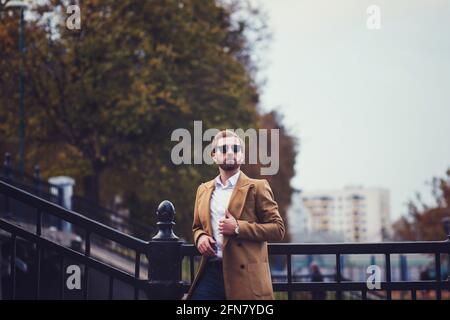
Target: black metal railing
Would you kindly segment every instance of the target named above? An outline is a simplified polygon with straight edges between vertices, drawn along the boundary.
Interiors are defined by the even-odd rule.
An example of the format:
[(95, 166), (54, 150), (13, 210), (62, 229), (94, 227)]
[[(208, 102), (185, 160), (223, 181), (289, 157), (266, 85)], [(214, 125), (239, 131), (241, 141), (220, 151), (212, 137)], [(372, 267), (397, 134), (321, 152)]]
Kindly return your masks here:
[[(368, 299), (368, 294), (383, 298), (378, 292), (387, 292), (384, 296), (388, 301), (392, 299), (391, 291), (410, 291), (412, 299), (416, 299), (418, 290), (434, 290), (436, 294), (436, 299), (440, 300), (442, 290), (450, 291), (449, 279), (441, 279), (441, 254), (449, 255), (450, 251), (450, 235), (446, 241), (407, 242), (377, 243), (352, 243), (296, 244), (272, 243), (268, 245), (269, 256), (284, 256), (287, 262), (286, 271), (287, 282), (273, 282), (274, 292), (286, 292), (289, 300), (293, 298), (293, 292), (336, 292), (335, 299), (342, 299), (342, 292), (359, 292), (362, 299)], [(365, 255), (368, 254), (381, 254), (385, 257), (384, 266), (385, 279), (380, 282), (380, 289), (368, 289), (367, 281), (352, 281), (342, 277), (341, 262), (341, 257), (345, 255)], [(434, 256), (436, 276), (434, 280), (422, 281), (391, 281), (391, 258), (392, 254), (430, 254)], [(304, 255), (335, 255), (335, 268), (336, 272), (331, 282), (324, 282), (294, 281), (292, 269), (292, 257)], [(182, 255), (189, 259), (191, 282), (194, 277), (194, 257), (200, 255), (193, 245), (183, 245)], [(190, 286), (185, 285), (185, 291)]]
[[(144, 239), (149, 235), (155, 232), (155, 229), (145, 224), (140, 221), (126, 216), (108, 208), (106, 208), (82, 196), (74, 194), (71, 198), (72, 208), (75, 211), (89, 218), (139, 238)], [(10, 153), (5, 153), (3, 167), (0, 173), (0, 179), (21, 189), (36, 195), (47, 200), (63, 206), (63, 188), (44, 180), (41, 176), (39, 164), (34, 166), (33, 174), (29, 174), (25, 172), (20, 172), (13, 167), (12, 161)]]
[[(269, 247), (269, 254), (274, 255), (286, 255), (288, 263), (288, 279), (287, 283), (274, 284), (275, 290), (287, 292), (290, 299), (293, 291), (336, 291), (336, 299), (341, 299), (343, 291), (360, 291), (363, 299), (367, 298), (368, 289), (367, 282), (346, 281), (342, 278), (341, 265), (341, 256), (352, 254), (383, 254), (385, 259), (384, 268), (385, 279), (380, 284), (380, 290), (386, 292), (386, 299), (390, 300), (392, 297), (391, 293), (393, 290), (400, 291), (410, 291), (414, 300), (416, 296), (416, 291), (426, 289), (431, 290), (436, 290), (436, 295), (437, 299), (441, 299), (441, 291), (450, 289), (448, 280), (442, 281), (441, 276), (441, 254), (449, 254), (450, 250), (450, 238), (445, 241), (409, 242), (381, 243), (357, 243), (335, 244), (277, 244)], [(316, 283), (292, 282), (291, 263), (293, 255), (307, 255), (309, 254), (330, 254), (335, 256), (336, 274), (336, 280), (332, 282)], [(433, 254), (435, 257), (436, 279), (429, 281), (399, 281), (393, 282), (391, 279), (391, 254)]]
[[(116, 283), (122, 282), (131, 287), (132, 294), (127, 298), (142, 299), (180, 299), (187, 291), (194, 277), (196, 261), (200, 255), (194, 245), (182, 243), (173, 232), (175, 209), (169, 201), (163, 201), (157, 209), (157, 225), (158, 233), (148, 242), (128, 235), (20, 189), (0, 180), (0, 196), (4, 198), (0, 214), (15, 216), (8, 204), (11, 199), (25, 204), (35, 210), (35, 231), (27, 230), (6, 219), (0, 218), (0, 232), (4, 232), (2, 255), (2, 263), (7, 260), (9, 267), (2, 285), (7, 289), (2, 296), (13, 299), (22, 297), (16, 289), (17, 284), (23, 275), (18, 274), (28, 273), (28, 284), (33, 283), (33, 298), (40, 298), (43, 286), (48, 286), (41, 276), (42, 271), (47, 265), (44, 261), (46, 251), (51, 251), (55, 253), (51, 261), (56, 264), (54, 278), (58, 279), (58, 298), (71, 298), (65, 283), (67, 279), (66, 269), (67, 261), (76, 265), (83, 266), (81, 298), (98, 298), (97, 293), (91, 292), (92, 287), (100, 287), (109, 288), (103, 298), (114, 298), (118, 291), (114, 289)], [(335, 299), (344, 299), (345, 293), (358, 292), (361, 299), (367, 299), (372, 295), (391, 300), (393, 291), (410, 291), (412, 299), (417, 299), (417, 290), (434, 290), (436, 299), (442, 299), (442, 292), (450, 290), (449, 280), (442, 278), (442, 258), (450, 254), (450, 237), (444, 241), (379, 243), (309, 244), (269, 244), (268, 249), (271, 258), (285, 257), (286, 282), (273, 282), (274, 292), (286, 294), (287, 299), (294, 299), (297, 292), (335, 292)], [(366, 281), (350, 281), (342, 276), (342, 257), (349, 255), (367, 255), (383, 255), (384, 278), (380, 282), (380, 288), (376, 290), (369, 289)], [(391, 275), (391, 256), (396, 254), (428, 254), (434, 258), (435, 278), (427, 281), (393, 281)], [(297, 281), (292, 271), (293, 257), (304, 255), (333, 255), (335, 262), (335, 276), (328, 282)], [(91, 254), (91, 245), (94, 235), (117, 243), (134, 252), (134, 272), (127, 272), (99, 260)], [(43, 215), (52, 215), (84, 229), (83, 246), (77, 249), (61, 245), (50, 240), (45, 236), (42, 221)], [(146, 277), (141, 275), (142, 256), (148, 261)], [(21, 246), (22, 241), (31, 244), (31, 254), (27, 256)], [(30, 268), (22, 266), (24, 260), (29, 261)], [(183, 281), (183, 273), (187, 273), (190, 280)], [(91, 284), (103, 277), (103, 284)], [(377, 294), (384, 291), (385, 295)]]
[[(174, 209), (172, 203), (163, 200), (157, 211), (159, 233), (150, 241), (145, 241), (125, 234), (84, 216), (10, 185), (0, 180), (0, 195), (6, 199), (0, 215), (15, 216), (9, 205), (11, 199), (25, 204), (35, 210), (35, 233), (23, 228), (8, 219), (0, 218), (0, 230), (7, 235), (2, 247), (2, 262), (9, 260), (9, 271), (2, 281), (2, 297), (13, 299), (24, 297), (16, 292), (17, 284), (18, 262), (26, 260), (22, 255), (18, 261), (19, 242), (25, 242), (32, 245), (33, 259), (28, 259), (28, 275), (27, 279), (31, 281), (25, 291), (29, 292), (31, 287), (34, 293), (33, 297), (39, 299), (42, 291), (41, 271), (44, 265), (42, 261), (43, 251), (52, 251), (58, 256), (59, 266), (59, 276), (53, 274), (53, 279), (58, 279), (59, 294), (50, 297), (63, 299), (67, 290), (65, 283), (67, 277), (65, 265), (65, 260), (73, 261), (77, 266), (83, 266), (81, 297), (76, 295), (75, 298), (90, 299), (90, 287), (108, 287), (107, 298), (113, 298), (115, 280), (119, 280), (132, 288), (133, 294), (130, 298), (138, 299), (143, 297), (151, 299), (172, 298), (180, 297), (181, 283), (174, 271), (180, 269), (177, 259), (171, 260), (174, 255), (173, 250), (182, 245), (176, 236), (168, 238), (173, 233), (166, 231), (172, 228)], [(134, 267), (134, 274), (130, 274), (94, 258), (91, 254), (91, 240), (94, 235), (98, 236), (117, 243), (135, 253)], [(85, 230), (83, 250), (76, 250), (51, 241), (43, 235), (42, 216), (51, 215), (77, 226)], [(93, 285), (89, 275), (91, 269), (101, 274), (106, 281), (108, 285)], [(147, 256), (148, 264), (147, 278), (143, 278), (141, 274), (141, 255)], [(8, 250), (4, 250), (7, 244)], [(155, 262), (165, 262), (160, 264)]]

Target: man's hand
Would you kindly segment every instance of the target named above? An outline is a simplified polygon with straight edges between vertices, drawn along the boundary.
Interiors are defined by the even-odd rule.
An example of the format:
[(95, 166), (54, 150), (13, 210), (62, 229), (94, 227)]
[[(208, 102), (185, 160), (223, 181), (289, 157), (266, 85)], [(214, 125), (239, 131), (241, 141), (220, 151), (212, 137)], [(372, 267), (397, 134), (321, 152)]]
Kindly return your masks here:
[(225, 216), (226, 217), (219, 220), (219, 232), (224, 235), (234, 235), (235, 233), (235, 229), (237, 226), (237, 222), (236, 220), (227, 209), (226, 211)]
[(215, 250), (212, 247), (216, 245), (216, 241), (211, 237), (205, 234), (201, 236), (200, 235), (199, 241), (198, 239), (197, 246), (198, 250), (203, 256), (212, 257), (216, 256)]

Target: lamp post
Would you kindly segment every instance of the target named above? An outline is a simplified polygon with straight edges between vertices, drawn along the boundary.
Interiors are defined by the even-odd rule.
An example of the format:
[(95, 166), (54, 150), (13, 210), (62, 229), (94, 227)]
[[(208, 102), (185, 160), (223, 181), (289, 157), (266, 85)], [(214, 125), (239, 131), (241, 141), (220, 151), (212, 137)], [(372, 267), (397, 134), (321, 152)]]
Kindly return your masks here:
[(15, 1), (8, 1), (5, 5), (5, 9), (20, 9), (19, 39), (20, 66), (19, 69), (19, 171), (22, 175), (24, 172), (24, 159), (25, 137), (25, 119), (24, 96), (24, 79), (23, 70), (25, 50), (24, 27), (24, 12), (27, 6), (27, 4), (23, 1), (13, 0)]

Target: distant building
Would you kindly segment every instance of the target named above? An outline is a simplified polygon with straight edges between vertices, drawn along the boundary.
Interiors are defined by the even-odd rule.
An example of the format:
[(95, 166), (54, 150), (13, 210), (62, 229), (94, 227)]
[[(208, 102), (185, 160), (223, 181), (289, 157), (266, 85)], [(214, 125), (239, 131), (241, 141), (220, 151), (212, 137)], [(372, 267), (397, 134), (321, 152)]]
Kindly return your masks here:
[(353, 242), (379, 242), (387, 239), (390, 232), (390, 196), (388, 190), (380, 188), (364, 188), (360, 186), (350, 186), (343, 189), (295, 192), (292, 200), (292, 204), (288, 214), (291, 233), (293, 242), (334, 242), (338, 241)]
[(291, 237), (294, 242), (298, 242), (303, 239), (304, 235), (308, 233), (311, 229), (310, 218), (303, 205), (301, 197), (301, 190), (294, 190), (291, 200), (291, 204), (288, 212), (289, 226)]

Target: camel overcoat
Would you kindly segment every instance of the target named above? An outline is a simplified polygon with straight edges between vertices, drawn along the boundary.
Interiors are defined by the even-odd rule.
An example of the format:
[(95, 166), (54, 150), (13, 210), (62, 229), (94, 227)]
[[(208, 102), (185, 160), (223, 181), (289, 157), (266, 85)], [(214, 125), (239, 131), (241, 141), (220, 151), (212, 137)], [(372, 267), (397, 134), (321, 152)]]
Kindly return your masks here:
[[(268, 241), (281, 241), (285, 234), (285, 225), (279, 213), (277, 204), (274, 199), (273, 193), (266, 179), (251, 179), (241, 171), (229, 201), (228, 210), (238, 220), (239, 228), (239, 235), (228, 236), (224, 235), (223, 240), (223, 255), (222, 260), (225, 291), (227, 300), (269, 300), (274, 299), (269, 263), (267, 245)], [(200, 185), (197, 190), (194, 212), (193, 225), (193, 238), (195, 246), (201, 235), (206, 234), (213, 237), (210, 212), (210, 199), (215, 187), (214, 179)], [(200, 264), (189, 290), (184, 299), (190, 299), (206, 266), (207, 257), (202, 256)]]

